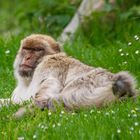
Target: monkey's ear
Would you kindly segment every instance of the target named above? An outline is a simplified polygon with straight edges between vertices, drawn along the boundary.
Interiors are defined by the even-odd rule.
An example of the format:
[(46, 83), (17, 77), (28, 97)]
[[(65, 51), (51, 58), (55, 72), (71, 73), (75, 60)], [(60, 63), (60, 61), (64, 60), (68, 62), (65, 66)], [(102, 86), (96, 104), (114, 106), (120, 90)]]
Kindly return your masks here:
[(23, 44), (23, 40), (21, 40), (20, 43), (20, 47), (19, 52), (22, 48)]
[(54, 50), (57, 52), (61, 52), (61, 49), (59, 43), (57, 42), (54, 46)]
[(22, 45), (24, 41), (24, 40), (23, 38), (20, 42), (20, 46), (22, 46)]
[(23, 38), (20, 42), (21, 45), (23, 41)]

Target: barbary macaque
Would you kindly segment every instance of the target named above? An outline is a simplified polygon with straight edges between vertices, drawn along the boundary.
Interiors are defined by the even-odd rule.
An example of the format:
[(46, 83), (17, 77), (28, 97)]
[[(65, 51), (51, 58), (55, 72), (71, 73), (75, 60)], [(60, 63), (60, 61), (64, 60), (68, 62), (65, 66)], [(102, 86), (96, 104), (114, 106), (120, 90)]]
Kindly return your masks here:
[(89, 66), (73, 58), (68, 56), (64, 53), (60, 51), (60, 48), (58, 44), (52, 37), (45, 35), (38, 34), (34, 34), (25, 38), (21, 41), (21, 45), (17, 55), (14, 63), (14, 67), (15, 77), (17, 81), (17, 85), (12, 95), (11, 100), (14, 103), (21, 104), (25, 101), (32, 100), (35, 105), (42, 109), (49, 108), (53, 107), (54, 102), (62, 104), (68, 109), (72, 109), (87, 108), (95, 106), (96, 107), (101, 107), (109, 103), (123, 98), (135, 96), (135, 81), (134, 77), (127, 72), (123, 71), (115, 74), (108, 71), (102, 68), (97, 68)]

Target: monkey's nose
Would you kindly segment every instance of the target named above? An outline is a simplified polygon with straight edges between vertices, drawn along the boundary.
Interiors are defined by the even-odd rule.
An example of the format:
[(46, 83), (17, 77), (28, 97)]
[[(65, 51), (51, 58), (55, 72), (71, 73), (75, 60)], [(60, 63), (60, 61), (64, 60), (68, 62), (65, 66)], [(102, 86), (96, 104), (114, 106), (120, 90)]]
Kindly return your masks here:
[(30, 60), (31, 58), (31, 56), (26, 56), (25, 58), (26, 60)]

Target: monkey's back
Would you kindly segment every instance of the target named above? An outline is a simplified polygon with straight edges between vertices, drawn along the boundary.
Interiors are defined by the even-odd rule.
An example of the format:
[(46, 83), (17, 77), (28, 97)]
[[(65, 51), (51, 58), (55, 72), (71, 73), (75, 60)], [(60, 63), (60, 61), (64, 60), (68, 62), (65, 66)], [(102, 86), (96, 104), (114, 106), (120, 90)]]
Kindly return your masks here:
[(47, 56), (44, 57), (42, 62), (41, 62), (36, 70), (36, 71), (40, 71), (36, 73), (39, 73), (45, 75), (46, 72), (46, 77), (53, 73), (53, 77), (54, 76), (60, 80), (63, 84), (64, 86), (73, 81), (73, 83), (76, 79), (81, 78), (83, 78), (84, 76), (85, 81), (91, 81), (97, 84), (95, 85), (98, 86), (105, 86), (108, 82), (112, 81), (113, 77), (113, 74), (102, 68), (95, 68), (87, 65), (74, 58), (68, 56), (64, 53), (60, 53), (56, 54)]

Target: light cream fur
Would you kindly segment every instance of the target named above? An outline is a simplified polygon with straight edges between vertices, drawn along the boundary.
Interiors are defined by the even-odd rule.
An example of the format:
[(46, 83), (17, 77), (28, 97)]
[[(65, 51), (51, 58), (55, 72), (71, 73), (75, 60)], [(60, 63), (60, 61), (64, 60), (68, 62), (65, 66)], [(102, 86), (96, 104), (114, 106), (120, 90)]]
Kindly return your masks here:
[[(70, 109), (87, 108), (95, 106), (100, 107), (117, 100), (123, 96), (135, 96), (135, 81), (133, 77), (127, 72), (122, 72), (114, 74), (102, 68), (97, 68), (86, 65), (81, 62), (80, 61), (68, 56), (64, 53), (61, 53), (58, 45), (56, 41), (52, 38), (48, 36), (44, 35), (36, 35), (32, 35), (27, 37), (21, 42), (21, 46), (19, 50), (14, 63), (15, 75), (17, 81), (17, 85), (15, 89), (12, 94), (11, 101), (14, 103), (22, 104), (24, 101), (28, 101), (33, 99), (34, 103), (41, 108), (48, 108), (53, 107), (53, 103), (55, 102), (64, 104), (65, 107)], [(45, 56), (43, 56), (36, 68), (32, 76), (28, 77), (23, 77), (19, 75), (18, 70), (18, 66), (20, 65), (22, 57), (21, 55), (22, 49), (26, 44), (33, 46), (37, 44), (41, 44), (45, 49)]]

